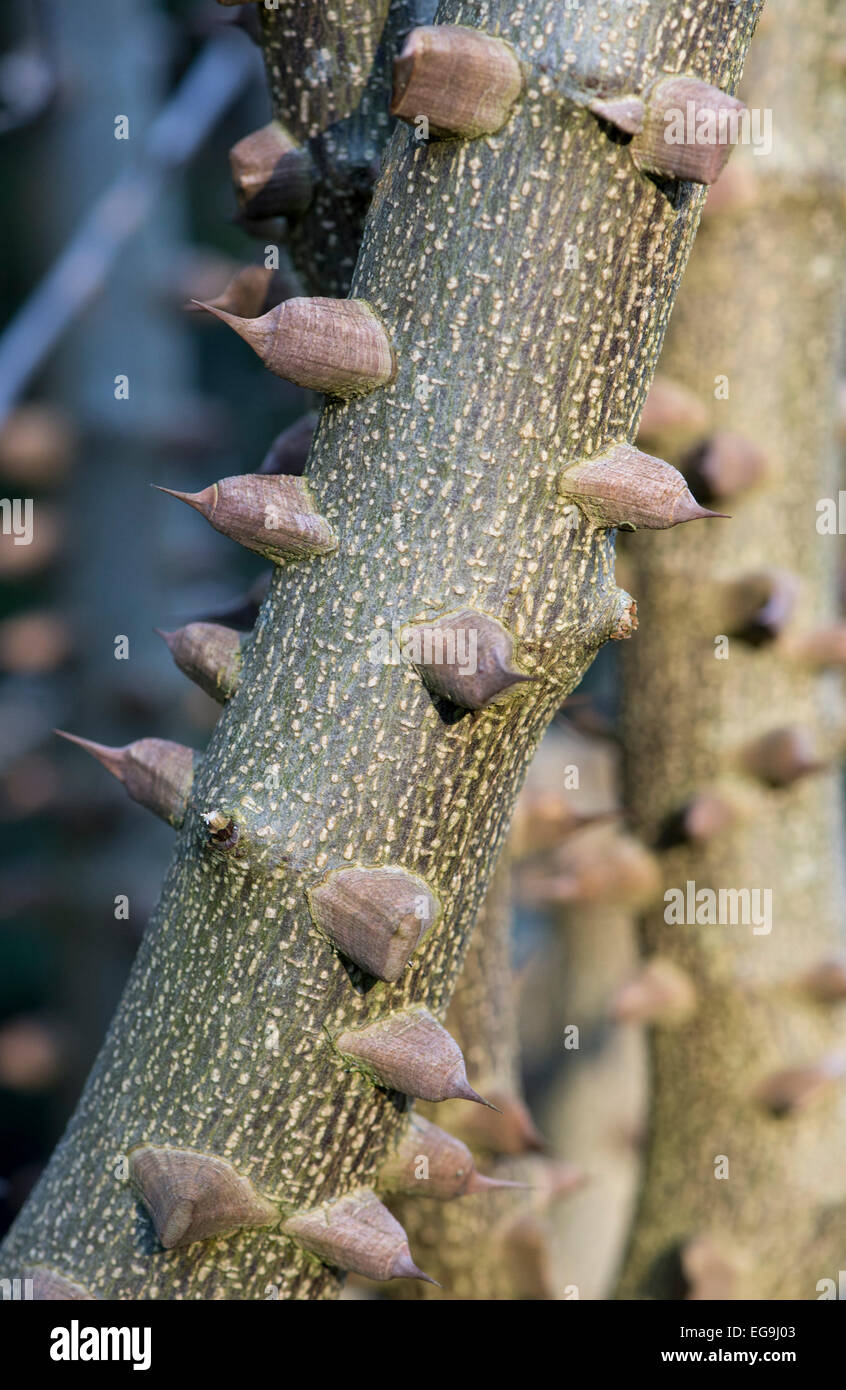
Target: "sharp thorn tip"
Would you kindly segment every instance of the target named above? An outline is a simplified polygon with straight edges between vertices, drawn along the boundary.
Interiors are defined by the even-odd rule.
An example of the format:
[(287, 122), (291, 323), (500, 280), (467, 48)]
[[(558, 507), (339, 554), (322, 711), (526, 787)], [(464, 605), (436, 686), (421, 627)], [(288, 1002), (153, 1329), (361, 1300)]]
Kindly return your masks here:
[(417, 1266), (409, 1252), (401, 1254), (394, 1263), (392, 1269), (392, 1278), (415, 1278), (433, 1284), (437, 1287), (442, 1287), (435, 1279), (428, 1275)]
[(501, 1179), (482, 1174), (474, 1171), (471, 1175), (465, 1190), (465, 1195), (474, 1195), (479, 1192), (486, 1191), (504, 1189), (531, 1190), (532, 1185), (526, 1182)]
[(486, 1107), (498, 1114), (503, 1114), (502, 1109), (493, 1103), (483, 1097), (468, 1084), (466, 1090), (462, 1093), (461, 1098), (469, 1099)]

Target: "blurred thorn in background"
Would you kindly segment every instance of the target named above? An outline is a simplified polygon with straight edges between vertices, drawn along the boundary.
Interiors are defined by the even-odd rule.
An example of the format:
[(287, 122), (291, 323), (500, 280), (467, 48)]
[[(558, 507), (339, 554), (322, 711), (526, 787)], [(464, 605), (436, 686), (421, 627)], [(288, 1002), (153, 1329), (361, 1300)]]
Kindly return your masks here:
[(76, 441), (74, 426), (64, 410), (55, 404), (40, 401), (22, 404), (8, 415), (0, 431), (0, 474), (5, 481), (36, 489), (52, 487), (66, 479), (74, 460)]
[(70, 1064), (72, 1040), (66, 1025), (59, 1019), (47, 1012), (13, 1017), (0, 1024), (0, 1086), (16, 1091), (37, 1092), (49, 1089), (58, 1084)]
[(20, 130), (36, 121), (49, 107), (57, 92), (58, 80), (55, 58), (49, 39), (48, 20), (50, 7), (41, 0), (29, 0), (29, 4), (13, 7), (14, 32), (8, 47), (0, 57), (0, 135)]

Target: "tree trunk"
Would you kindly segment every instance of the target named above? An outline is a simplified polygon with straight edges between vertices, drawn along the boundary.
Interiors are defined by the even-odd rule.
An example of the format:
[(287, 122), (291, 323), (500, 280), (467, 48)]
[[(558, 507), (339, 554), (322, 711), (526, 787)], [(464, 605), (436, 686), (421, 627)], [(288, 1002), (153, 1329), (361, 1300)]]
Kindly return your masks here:
[(320, 59), (314, 57), (314, 46), (306, 43), (304, 11), (317, 15), (322, 5), (305, 6), (296, 0), (289, 11), (262, 8), (263, 40), (275, 117), (309, 150), (313, 196), (303, 214), (290, 220), (286, 241), (297, 270), (309, 292), (326, 295), (348, 294), (361, 243), (364, 222), (386, 143), (395, 123), (389, 112), (392, 64), (411, 28), (433, 22), (438, 0), (373, 0), (348, 7), (354, 22), (337, 6), (344, 29), (345, 44), (332, 49), (322, 42)]
[[(670, 845), (663, 856), (664, 888), (771, 890), (773, 926), (672, 924), (662, 902), (643, 922), (644, 947), (686, 970), (698, 993), (698, 1009), (686, 1024), (656, 1028), (652, 1040), (652, 1113), (645, 1183), (620, 1292), (623, 1297), (812, 1299), (842, 1265), (846, 1112), (835, 1082), (846, 1047), (842, 1013), (843, 973), (822, 963), (842, 948), (843, 829), (836, 759), (842, 746), (843, 712), (838, 679), (813, 660), (840, 662), (831, 638), (807, 640), (836, 619), (837, 540), (816, 529), (818, 499), (837, 496), (835, 396), (844, 248), (842, 77), (830, 57), (843, 45), (843, 22), (823, 0), (773, 0), (750, 62), (749, 90), (759, 108), (773, 110), (777, 144), (768, 159), (739, 150), (705, 220), (673, 319), (661, 370), (707, 405), (712, 463), (732, 431), (761, 452), (768, 471), (761, 485), (741, 495), (736, 467), (716, 503), (735, 517), (718, 530), (664, 538), (654, 549), (635, 541), (638, 592), (645, 618), (627, 664), (625, 739), (629, 799), (642, 834)], [(677, 832), (696, 795), (716, 790), (725, 801), (727, 823), (696, 839)], [(801, 738), (786, 739), (780, 769), (757, 741), (785, 727), (807, 730), (824, 769), (812, 776)], [(729, 382), (728, 400), (714, 390), (723, 375)]]
[[(691, 71), (725, 90), (734, 87), (760, 5), (651, 4), (637, 34), (604, 9), (589, 19), (544, 0), (517, 14), (500, 0), (469, 4), (444, 0), (436, 17), (502, 35), (520, 55), (527, 85), (506, 125), (494, 136), (420, 144), (406, 128), (394, 135), (368, 218), (352, 291), (377, 311), (397, 353), (396, 379), (361, 399), (325, 404), (308, 466), (314, 498), (338, 540), (332, 553), (279, 566), (245, 660), (241, 682), (197, 767), (173, 864), (114, 1023), (65, 1138), (6, 1243), (7, 1263), (45, 1265), (99, 1295), (114, 1298), (210, 1298), (329, 1297), (340, 1276), (270, 1220), (282, 1220), (370, 1183), (402, 1124), (402, 1104), (341, 1056), (337, 1036), (417, 1005), (443, 1015), (524, 773), (544, 727), (604, 640), (628, 627), (629, 600), (613, 583), (611, 532), (563, 508), (557, 490), (561, 468), (633, 433), (702, 203), (689, 184), (656, 184), (580, 105), (601, 81), (609, 50), (637, 92), (665, 69)], [(331, 869), (393, 866), (420, 877), (440, 902), (441, 916), (397, 984), (374, 983), (344, 966), (315, 927), (307, 896)], [(482, 610), (512, 634), (519, 667), (532, 678), (480, 712), (446, 718), (411, 665), (373, 662), (374, 635), (398, 621), (434, 619), (457, 610)], [(260, 1209), (267, 1227), (163, 1253), (126, 1182), (125, 1156), (146, 1145), (190, 1151), (201, 1178), (230, 1193), (220, 1160), (252, 1184), (251, 1220)], [(236, 853), (210, 838), (206, 817), (218, 814), (237, 829)], [(474, 631), (491, 634), (489, 620), (476, 614)], [(567, 268), (571, 244), (579, 246), (579, 268)]]

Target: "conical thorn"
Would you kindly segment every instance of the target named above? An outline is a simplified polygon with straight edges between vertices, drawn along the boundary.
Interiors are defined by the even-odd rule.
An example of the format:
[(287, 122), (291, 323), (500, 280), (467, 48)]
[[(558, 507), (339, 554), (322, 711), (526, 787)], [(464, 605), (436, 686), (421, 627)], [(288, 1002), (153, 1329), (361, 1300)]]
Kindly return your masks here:
[(455, 1082), (455, 1086), (450, 1098), (463, 1099), (475, 1102), (499, 1114), (504, 1113), (494, 1103), (481, 1096), (469, 1083), (466, 1079), (460, 1079)]
[(153, 488), (184, 502), (205, 516), (209, 515), (208, 510), (213, 504), (214, 484), (198, 493), (189, 493), (165, 487), (161, 485), (151, 484)]

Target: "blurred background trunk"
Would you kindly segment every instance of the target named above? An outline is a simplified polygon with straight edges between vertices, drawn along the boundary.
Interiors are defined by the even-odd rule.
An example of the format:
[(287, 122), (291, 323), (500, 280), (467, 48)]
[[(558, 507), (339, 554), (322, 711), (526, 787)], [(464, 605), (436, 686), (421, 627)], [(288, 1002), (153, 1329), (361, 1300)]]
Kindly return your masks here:
[(837, 368), (841, 338), (844, 253), (844, 15), (822, 0), (772, 0), (750, 55), (744, 87), (749, 106), (775, 115), (773, 154), (766, 158), (743, 146), (713, 192), (672, 320), (660, 370), (694, 395), (707, 411), (707, 430), (684, 460), (659, 441), (691, 477), (712, 479), (714, 504), (734, 519), (696, 534), (630, 542), (643, 622), (626, 660), (624, 740), (628, 799), (645, 840), (660, 846), (664, 889), (761, 889), (772, 894), (771, 930), (751, 924), (673, 925), (660, 903), (643, 918), (643, 949), (688, 973), (699, 1005), (685, 1023), (655, 1028), (652, 1038), (652, 1100), (644, 1189), (620, 1292), (623, 1297), (814, 1299), (819, 1279), (837, 1276), (846, 1214), (843, 975), (843, 828), (839, 764), (845, 738), (840, 676), (844, 644), (837, 597), (840, 540), (817, 530), (818, 499), (838, 497)]

